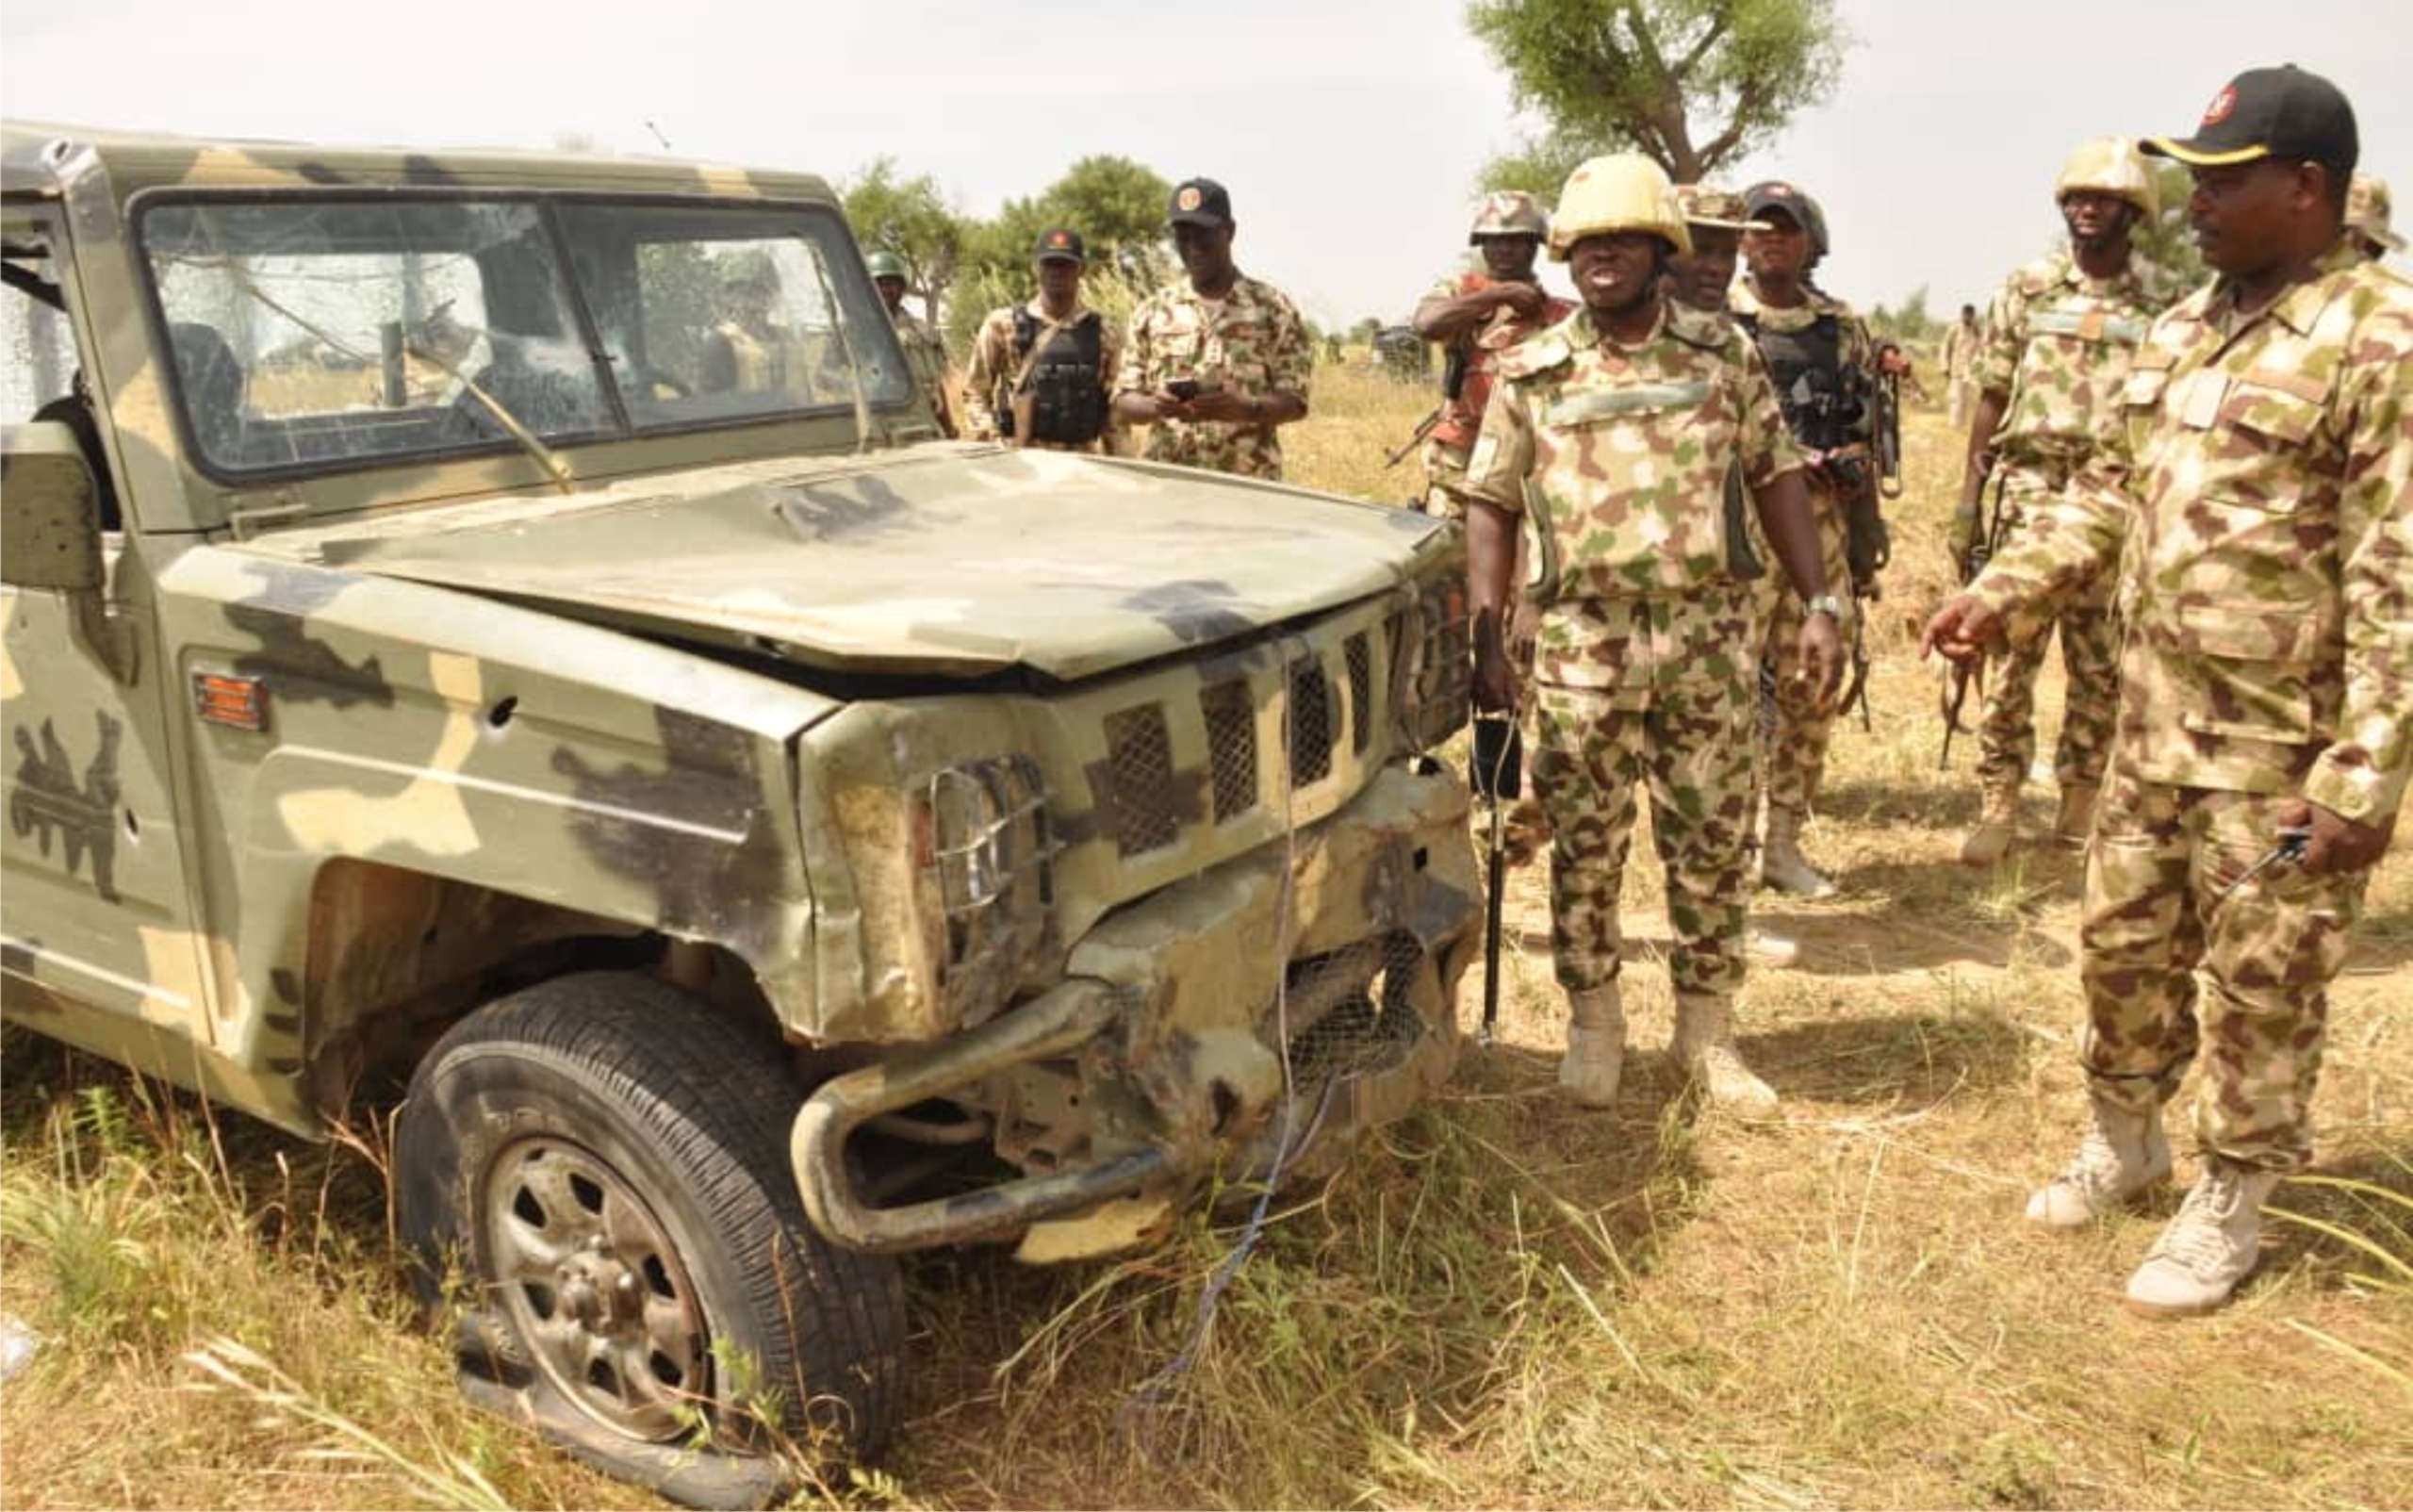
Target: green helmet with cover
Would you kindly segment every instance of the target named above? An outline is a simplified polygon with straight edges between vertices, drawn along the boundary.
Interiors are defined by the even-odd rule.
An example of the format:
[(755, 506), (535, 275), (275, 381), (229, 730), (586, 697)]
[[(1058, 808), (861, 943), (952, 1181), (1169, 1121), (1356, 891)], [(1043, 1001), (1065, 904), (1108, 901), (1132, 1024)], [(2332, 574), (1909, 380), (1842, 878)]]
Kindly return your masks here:
[(2133, 206), (2147, 221), (2159, 216), (2159, 201), (2156, 181), (2133, 139), (2107, 135), (2083, 140), (2070, 155), (2056, 180), (2054, 192), (2056, 204), (2072, 192), (2090, 191), (2111, 195)]
[(1659, 237), (1675, 254), (1689, 254), (1692, 249), (1690, 236), (1667, 174), (1657, 163), (1636, 153), (1598, 156), (1578, 166), (1568, 179), (1551, 221), (1550, 250), (1553, 260), (1566, 261), (1574, 243), (1591, 236), (1625, 232), (1642, 232)]
[(1676, 186), (1674, 190), (1680, 211), (1689, 226), (1740, 231), (1762, 227), (1760, 223), (1749, 219), (1743, 195), (1734, 191), (1693, 184)]
[(1469, 233), (1469, 243), (1473, 246), (1486, 237), (1530, 237), (1540, 240), (1549, 238), (1550, 220), (1535, 195), (1524, 191), (1502, 191), (1485, 194)]
[(883, 249), (870, 254), (866, 260), (866, 266), (873, 279), (888, 278), (910, 279), (907, 264), (896, 253)]

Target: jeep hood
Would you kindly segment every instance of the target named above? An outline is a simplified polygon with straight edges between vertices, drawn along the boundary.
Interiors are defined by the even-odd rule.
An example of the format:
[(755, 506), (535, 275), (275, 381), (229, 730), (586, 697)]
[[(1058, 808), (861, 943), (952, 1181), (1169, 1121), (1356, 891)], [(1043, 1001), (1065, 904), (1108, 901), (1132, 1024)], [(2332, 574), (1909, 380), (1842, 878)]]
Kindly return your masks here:
[(254, 540), (253, 549), (294, 552), (332, 567), (458, 588), (647, 633), (735, 647), (843, 673), (974, 675), (1019, 666), (1065, 682), (1239, 635), (1387, 590), (1403, 580), (1420, 551), (1438, 549), (1439, 521), (1420, 514), (1184, 468), (1072, 455), (957, 445), (882, 456), (778, 460), (603, 484), (566, 496), (485, 501)]

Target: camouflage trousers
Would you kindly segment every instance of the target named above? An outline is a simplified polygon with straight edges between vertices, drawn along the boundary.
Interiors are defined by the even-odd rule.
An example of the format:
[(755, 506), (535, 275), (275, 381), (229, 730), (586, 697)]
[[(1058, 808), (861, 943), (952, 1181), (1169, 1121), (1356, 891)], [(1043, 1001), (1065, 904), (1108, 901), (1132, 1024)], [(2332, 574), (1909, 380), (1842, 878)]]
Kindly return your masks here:
[(1426, 477), (1426, 490), (1420, 505), (1424, 513), (1433, 516), (1463, 520), (1468, 510), (1461, 491), (1469, 456), (1469, 448), (1449, 445), (1437, 440), (1427, 440), (1421, 456)]
[(1695, 678), (1651, 688), (1643, 698), (1627, 689), (1536, 684), (1531, 776), (1534, 794), (1551, 828), (1552, 947), (1557, 980), (1576, 991), (1616, 981), (1622, 962), (1618, 902), (1640, 791), (1648, 790), (1673, 939), (1669, 971), (1678, 993), (1731, 995), (1740, 988), (1745, 969), (1743, 944), (1749, 891), (1747, 844), (1751, 825), (1753, 699), (1740, 669), (1727, 678)]
[(2370, 872), (2315, 877), (2282, 862), (2228, 890), (2273, 846), (2282, 797), (2165, 786), (2142, 781), (2118, 763), (2101, 801), (2089, 857), (2081, 929), (2082, 978), (2089, 1015), (2080, 1057), (2093, 1092), (2113, 1104), (2142, 1111), (2173, 1097), (2200, 1046), (2209, 1047), (2194, 1109), (2199, 1146), (2242, 1164), (2284, 1171), (2304, 1167), (2312, 1153), (2308, 1113), (2323, 1050), (2328, 985), (2341, 966)]
[[(1978, 772), (1982, 784), (2017, 786), (2025, 781), (2037, 747), (2034, 712), (2036, 686), (2054, 631), (2058, 631), (2066, 680), (2063, 711), (2055, 757), (2056, 777), (2062, 787), (2100, 785), (2115, 731), (2118, 693), (2119, 624), (2113, 606), (2114, 574), (2106, 571), (2060, 598), (2043, 632), (2019, 641), (1991, 662), (1979, 731)], [(2042, 499), (2024, 471), (2006, 483), (1999, 506), (2009, 520), (2002, 534), (2006, 545), (2015, 540), (2032, 507)]]
[[(1791, 810), (1806, 817), (1822, 781), (1828, 748), (1838, 711), (1817, 709), (1814, 688), (1798, 678), (1797, 638), (1807, 615), (1802, 601), (1771, 551), (1768, 573), (1758, 583), (1760, 600), (1755, 621), (1765, 627), (1762, 655), (1763, 678), (1772, 678), (1775, 694), (1774, 725), (1766, 739), (1765, 790), (1767, 806)], [(1847, 618), (1837, 629), (1847, 649), (1852, 638), (1851, 617), (1861, 611), (1852, 600), (1843, 512), (1832, 492), (1814, 485), (1811, 496), (1822, 559), (1831, 592), (1845, 604)]]

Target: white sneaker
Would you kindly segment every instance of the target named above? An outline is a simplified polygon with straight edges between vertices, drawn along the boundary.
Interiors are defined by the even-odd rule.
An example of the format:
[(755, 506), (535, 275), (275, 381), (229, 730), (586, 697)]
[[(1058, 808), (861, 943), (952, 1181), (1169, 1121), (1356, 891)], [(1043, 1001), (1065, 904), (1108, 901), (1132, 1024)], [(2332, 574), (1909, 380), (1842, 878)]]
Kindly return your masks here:
[(2206, 1313), (2224, 1304), (2258, 1260), (2260, 1207), (2280, 1175), (2208, 1157), (2198, 1180), (2126, 1286), (2126, 1302), (2130, 1311), (2148, 1317), (2165, 1318)]
[(2157, 1108), (2147, 1112), (2134, 1112), (2090, 1095), (2092, 1125), (2075, 1158), (2064, 1171), (2031, 1195), (2025, 1213), (2028, 1221), (2052, 1228), (2081, 1227), (2113, 1208), (2130, 1201), (2172, 1174), (2172, 1157)]

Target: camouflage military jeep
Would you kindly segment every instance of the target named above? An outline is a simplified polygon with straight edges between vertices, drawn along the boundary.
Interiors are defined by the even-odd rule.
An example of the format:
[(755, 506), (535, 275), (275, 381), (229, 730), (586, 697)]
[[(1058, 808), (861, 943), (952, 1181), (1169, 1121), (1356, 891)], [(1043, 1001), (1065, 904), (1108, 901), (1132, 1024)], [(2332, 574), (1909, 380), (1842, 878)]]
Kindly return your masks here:
[(1349, 1132), (1404, 1109), (1446, 1075), (1478, 910), (1462, 788), (1418, 756), (1462, 723), (1466, 624), (1455, 534), (1427, 517), (1166, 467), (939, 441), (828, 186), (812, 177), (597, 157), (329, 151), (9, 126), (2, 167), (9, 341), (5, 446), (5, 1008), (9, 1018), (306, 1134), (408, 1076), (396, 1139), (397, 1208), (472, 1390), (612, 1469), (698, 1504), (775, 1494), (781, 1436), (869, 1451), (888, 1428), (904, 1364), (899, 1252), (1003, 1240), (1032, 1262), (1082, 1258), (1149, 1241), (1185, 1200), (1329, 1163)]

